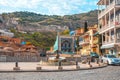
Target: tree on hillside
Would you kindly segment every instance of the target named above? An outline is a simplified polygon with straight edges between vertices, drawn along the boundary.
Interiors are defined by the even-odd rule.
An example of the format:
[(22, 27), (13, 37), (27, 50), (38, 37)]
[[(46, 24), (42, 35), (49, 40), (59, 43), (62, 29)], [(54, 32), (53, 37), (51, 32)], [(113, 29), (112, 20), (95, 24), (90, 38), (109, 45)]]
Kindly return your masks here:
[(71, 31), (67, 30), (63, 30), (65, 31), (61, 32), (61, 35), (69, 35), (69, 32)]

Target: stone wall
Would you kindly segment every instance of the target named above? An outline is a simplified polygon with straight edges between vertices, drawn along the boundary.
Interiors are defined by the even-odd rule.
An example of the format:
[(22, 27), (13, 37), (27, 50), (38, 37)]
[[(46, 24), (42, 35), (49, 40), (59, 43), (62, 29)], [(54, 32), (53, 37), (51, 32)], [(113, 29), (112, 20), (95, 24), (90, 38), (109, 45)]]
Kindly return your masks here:
[(14, 56), (0, 56), (0, 62), (17, 62), (15, 61), (22, 62), (39, 62), (42, 58), (41, 57), (33, 56), (18, 56), (20, 57)]
[(1, 51), (0, 56), (0, 62), (17, 62), (15, 61), (24, 62), (37, 62), (41, 60), (42, 59), (39, 55), (38, 53), (28, 52), (24, 52), (19, 51), (15, 52), (12, 52), (12, 56), (10, 53), (11, 52), (4, 52), (2, 53)]

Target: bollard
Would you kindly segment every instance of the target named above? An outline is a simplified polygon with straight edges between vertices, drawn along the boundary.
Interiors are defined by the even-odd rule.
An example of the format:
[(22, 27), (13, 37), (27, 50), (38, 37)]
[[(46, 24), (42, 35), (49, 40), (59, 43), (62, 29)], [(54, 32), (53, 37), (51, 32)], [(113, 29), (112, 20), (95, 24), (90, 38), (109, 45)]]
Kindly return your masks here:
[(80, 66), (78, 65), (78, 61), (76, 61), (76, 69), (80, 69)]
[(89, 67), (91, 68), (92, 66), (90, 63), (90, 59), (88, 62)]
[(18, 62), (15, 62), (15, 67), (18, 67)]
[(14, 66), (13, 70), (20, 70), (20, 67), (18, 67), (18, 62), (15, 62), (15, 68)]
[(100, 66), (99, 59), (97, 59), (97, 63), (99, 67)]
[(35, 70), (41, 70), (43, 68), (39, 66), (35, 68), (37, 69)]
[(76, 61), (76, 66), (78, 66), (78, 61)]
[(99, 64), (99, 59), (97, 59), (97, 64)]
[(61, 66), (61, 61), (59, 61), (59, 66)]
[(59, 63), (58, 70), (62, 70), (63, 68), (61, 64), (61, 61), (59, 61)]
[(88, 62), (88, 65), (90, 65), (90, 59)]

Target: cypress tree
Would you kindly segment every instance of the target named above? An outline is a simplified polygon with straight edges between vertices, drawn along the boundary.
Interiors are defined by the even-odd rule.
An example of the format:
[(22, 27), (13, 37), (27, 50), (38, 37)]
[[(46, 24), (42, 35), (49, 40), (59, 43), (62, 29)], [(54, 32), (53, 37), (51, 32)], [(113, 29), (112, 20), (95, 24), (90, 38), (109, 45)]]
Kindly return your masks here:
[(84, 32), (87, 32), (88, 30), (88, 26), (87, 21), (85, 21), (84, 26)]

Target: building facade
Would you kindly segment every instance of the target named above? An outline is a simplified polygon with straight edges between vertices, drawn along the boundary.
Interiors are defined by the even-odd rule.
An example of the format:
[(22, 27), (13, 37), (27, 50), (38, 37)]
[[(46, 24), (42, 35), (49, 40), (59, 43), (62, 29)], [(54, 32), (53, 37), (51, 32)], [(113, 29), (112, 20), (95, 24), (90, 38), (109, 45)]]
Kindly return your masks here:
[(99, 41), (99, 40), (97, 36), (94, 36), (94, 35), (97, 31), (97, 27), (90, 27), (88, 31), (86, 32), (81, 36), (80, 36), (79, 40), (80, 39), (79, 45), (83, 47), (82, 48), (80, 51), (82, 56), (83, 55), (90, 55), (90, 52), (97, 52), (95, 53), (100, 54), (99, 47), (99, 43), (98, 45)]
[(102, 36), (102, 45), (101, 47), (103, 55), (105, 53), (117, 55), (120, 53), (120, 0), (99, 0), (99, 2), (97, 3), (99, 11), (98, 12), (98, 20), (99, 28), (99, 32)]

